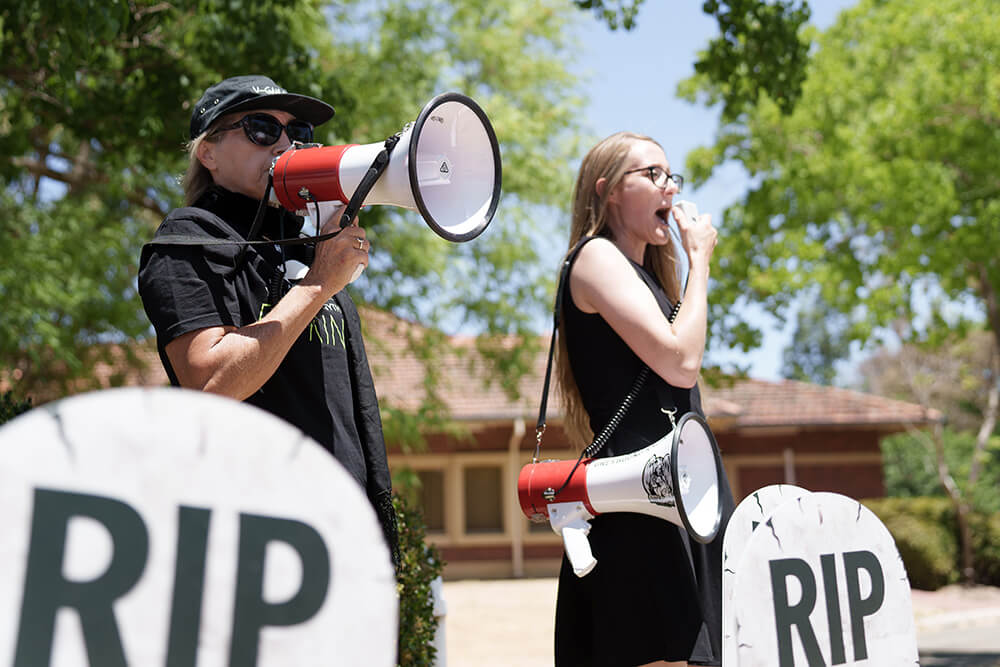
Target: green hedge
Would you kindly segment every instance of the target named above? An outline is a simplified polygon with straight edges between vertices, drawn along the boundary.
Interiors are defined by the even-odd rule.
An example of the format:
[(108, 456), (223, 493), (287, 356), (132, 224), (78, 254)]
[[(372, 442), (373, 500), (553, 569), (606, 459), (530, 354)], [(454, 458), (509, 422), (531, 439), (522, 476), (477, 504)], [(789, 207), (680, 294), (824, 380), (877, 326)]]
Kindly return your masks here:
[[(923, 590), (933, 590), (960, 581), (961, 557), (958, 526), (954, 509), (948, 498), (932, 497), (867, 499), (862, 501), (885, 525), (894, 538), (912, 587)], [(973, 540), (974, 561), (977, 583), (1000, 586), (1000, 513), (989, 515), (971, 512), (969, 521)]]
[(393, 498), (398, 524), (401, 562), (397, 572), (397, 589), (399, 596), (399, 632), (398, 663), (402, 667), (433, 665), (436, 649), (432, 644), (438, 625), (437, 619), (434, 615), (431, 583), (441, 574), (444, 564), (437, 549), (425, 541), (425, 523), (419, 510), (412, 504), (395, 494)]
[(31, 409), (31, 400), (20, 400), (15, 398), (12, 391), (8, 391), (0, 393), (0, 425), (1, 425), (22, 413)]
[(973, 563), (978, 582), (995, 586), (1000, 586), (1000, 511), (989, 515), (973, 514), (970, 520), (970, 530), (972, 534), (973, 548)]

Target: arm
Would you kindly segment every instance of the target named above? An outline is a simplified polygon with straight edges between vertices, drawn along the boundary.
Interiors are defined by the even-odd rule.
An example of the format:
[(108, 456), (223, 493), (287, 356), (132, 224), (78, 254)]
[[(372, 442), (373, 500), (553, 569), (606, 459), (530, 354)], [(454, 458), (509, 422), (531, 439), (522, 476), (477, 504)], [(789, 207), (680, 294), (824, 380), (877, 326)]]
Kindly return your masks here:
[(653, 295), (638, 276), (624, 255), (609, 241), (598, 239), (586, 245), (575, 262), (570, 275), (570, 290), (575, 303), (582, 311), (600, 314), (612, 328), (649, 367), (671, 385), (685, 388), (695, 386), (700, 369), (706, 340), (709, 262), (715, 243), (716, 234), (707, 215), (700, 216), (696, 221), (690, 221), (675, 207), (674, 212), (690, 262), (690, 271), (682, 305), (674, 323), (670, 323), (659, 307)]
[[(222, 326), (200, 329), (180, 336), (166, 345), (165, 350), (181, 386), (220, 394), (241, 400), (254, 394), (274, 373), (295, 341), (330, 297), (347, 286), (358, 264), (368, 265), (368, 251), (358, 249), (358, 239), (364, 239), (365, 231), (355, 225), (345, 228), (337, 237), (318, 244), (314, 263), (304, 278), (287, 293), (264, 318), (244, 327)], [(336, 230), (339, 218), (334, 214), (323, 227), (323, 233)]]

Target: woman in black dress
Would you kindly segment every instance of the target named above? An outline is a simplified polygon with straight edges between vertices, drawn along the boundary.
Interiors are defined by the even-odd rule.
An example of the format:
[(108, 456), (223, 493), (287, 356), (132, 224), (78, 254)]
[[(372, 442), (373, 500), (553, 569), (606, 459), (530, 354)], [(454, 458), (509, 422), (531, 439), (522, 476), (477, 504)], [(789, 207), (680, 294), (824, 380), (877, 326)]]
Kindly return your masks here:
[[(684, 180), (672, 171), (661, 146), (648, 137), (619, 132), (596, 145), (584, 159), (576, 184), (570, 242), (571, 249), (584, 237), (595, 237), (581, 248), (572, 263), (563, 300), (557, 368), (568, 433), (577, 445), (586, 446), (619, 407), (645, 362), (653, 372), (599, 456), (619, 456), (648, 446), (673, 429), (661, 408), (676, 409), (676, 418), (689, 411), (702, 412), (697, 385), (706, 338), (707, 290), (710, 260), (717, 236), (708, 214), (691, 219), (673, 202)], [(707, 546), (689, 539), (683, 528), (653, 517), (631, 513), (604, 514), (593, 519), (589, 538), (598, 566), (586, 577), (577, 578), (565, 557), (560, 575), (556, 619), (555, 648), (556, 666), (719, 665), (721, 637), (721, 533), (733, 505), (727, 481), (722, 478), (723, 523), (717, 538)], [(673, 216), (689, 264), (689, 276), (682, 295), (669, 223)], [(672, 323), (667, 316), (678, 301), (682, 303)]]

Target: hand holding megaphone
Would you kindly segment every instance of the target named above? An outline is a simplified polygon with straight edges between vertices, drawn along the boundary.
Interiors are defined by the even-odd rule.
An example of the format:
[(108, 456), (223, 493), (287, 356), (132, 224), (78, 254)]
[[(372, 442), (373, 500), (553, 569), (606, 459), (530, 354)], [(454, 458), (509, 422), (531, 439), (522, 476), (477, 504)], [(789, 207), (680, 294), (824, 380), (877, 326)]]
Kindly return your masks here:
[(690, 255), (696, 253), (707, 253), (709, 258), (717, 242), (717, 231), (712, 225), (711, 214), (699, 215), (698, 208), (693, 202), (685, 200), (674, 201), (673, 211), (680, 239), (685, 250)]
[[(296, 260), (288, 260), (285, 264), (285, 275), (287, 279), (304, 284), (318, 284), (332, 294), (357, 279), (368, 265), (370, 245), (365, 230), (359, 227), (355, 218), (350, 225), (342, 230), (340, 224), (341, 214), (346, 207), (342, 202), (320, 204), (319, 217), (322, 223), (319, 232), (320, 237), (339, 231), (335, 236), (317, 243), (313, 260), (310, 267)], [(304, 237), (311, 236), (303, 232)]]

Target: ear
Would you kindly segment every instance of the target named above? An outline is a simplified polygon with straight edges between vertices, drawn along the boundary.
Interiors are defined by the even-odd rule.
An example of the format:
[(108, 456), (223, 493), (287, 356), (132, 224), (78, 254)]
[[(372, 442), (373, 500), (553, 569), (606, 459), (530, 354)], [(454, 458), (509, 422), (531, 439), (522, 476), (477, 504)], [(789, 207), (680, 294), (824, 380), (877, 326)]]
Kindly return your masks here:
[(211, 142), (202, 140), (196, 150), (196, 157), (208, 171), (214, 171), (217, 166), (217, 159), (215, 150), (215, 144)]
[(595, 184), (595, 190), (599, 198), (606, 198), (607, 203), (617, 203), (617, 198), (616, 194), (617, 188), (609, 190), (609, 182), (607, 178), (601, 176)]
[(596, 181), (595, 186), (595, 192), (599, 198), (603, 198), (607, 190), (608, 184), (608, 178), (601, 177)]

